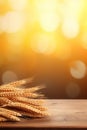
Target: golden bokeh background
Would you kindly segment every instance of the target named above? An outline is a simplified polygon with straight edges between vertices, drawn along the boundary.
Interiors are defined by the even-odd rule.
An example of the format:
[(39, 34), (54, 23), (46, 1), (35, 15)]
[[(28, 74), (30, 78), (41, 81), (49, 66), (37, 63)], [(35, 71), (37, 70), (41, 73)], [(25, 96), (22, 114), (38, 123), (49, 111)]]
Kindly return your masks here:
[(0, 80), (1, 84), (28, 77), (34, 76), (35, 80), (34, 84), (44, 84), (47, 88), (43, 91), (48, 98), (87, 98), (87, 85), (86, 87), (87, 82), (86, 78), (87, 78), (87, 25), (87, 0), (0, 0)]

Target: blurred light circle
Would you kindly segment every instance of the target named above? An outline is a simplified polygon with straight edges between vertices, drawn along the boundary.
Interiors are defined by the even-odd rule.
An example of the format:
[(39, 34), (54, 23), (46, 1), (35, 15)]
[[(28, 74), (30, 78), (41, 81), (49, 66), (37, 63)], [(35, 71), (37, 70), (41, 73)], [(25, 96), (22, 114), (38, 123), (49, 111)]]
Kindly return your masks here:
[(18, 31), (23, 27), (24, 23), (24, 17), (21, 13), (15, 12), (9, 12), (7, 13), (3, 16), (1, 26), (2, 30), (8, 33), (13, 33)]
[(20, 11), (24, 9), (26, 7), (28, 0), (8, 0), (10, 6), (15, 10)]
[(84, 62), (78, 60), (76, 61), (75, 61), (72, 63), (71, 64), (70, 72), (72, 76), (73, 77), (77, 79), (81, 79), (85, 77), (87, 72), (87, 68)]
[(2, 82), (5, 83), (10, 83), (8, 82), (16, 81), (18, 78), (16, 74), (17, 73), (12, 72), (14, 71), (7, 70), (9, 71), (4, 72), (2, 76)]
[(78, 35), (79, 31), (79, 25), (77, 21), (72, 19), (67, 19), (65, 20), (64, 21), (64, 22), (62, 26), (62, 31), (65, 37), (70, 38), (74, 38)]
[(37, 11), (40, 13), (44, 12), (48, 12), (55, 11), (58, 3), (58, 0), (34, 0), (35, 4), (36, 10)]
[(66, 92), (68, 96), (68, 97), (73, 98), (77, 98), (79, 95), (81, 91), (80, 90), (80, 86), (77, 84), (73, 82), (71, 82), (71, 84), (70, 82), (66, 88)]
[(78, 17), (82, 10), (84, 6), (84, 1), (82, 0), (65, 0), (66, 6), (66, 10), (63, 11), (66, 11), (67, 9), (67, 14), (71, 14), (72, 17), (72, 15)]
[(45, 35), (44, 35), (38, 34), (40, 35), (35, 35), (32, 39), (30, 45), (33, 51), (40, 53), (47, 54), (51, 54), (55, 51), (56, 45), (54, 42), (55, 42), (53, 38), (53, 37)]
[(59, 25), (60, 21), (58, 15), (54, 13), (43, 13), (42, 15), (41, 13), (40, 20), (40, 24), (43, 29), (48, 32), (55, 31)]

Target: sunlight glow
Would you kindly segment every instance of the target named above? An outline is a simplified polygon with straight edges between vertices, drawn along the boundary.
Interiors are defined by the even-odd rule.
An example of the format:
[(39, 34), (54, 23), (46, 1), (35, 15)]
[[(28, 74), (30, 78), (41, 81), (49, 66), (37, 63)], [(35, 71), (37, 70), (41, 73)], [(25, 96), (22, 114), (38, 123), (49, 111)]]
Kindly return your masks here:
[(17, 12), (9, 12), (4, 15), (3, 16), (2, 20), (1, 27), (4, 32), (6, 32), (10, 33), (19, 31), (23, 26), (24, 22), (24, 19), (23, 15)]
[(82, 8), (83, 10), (84, 4), (83, 0), (65, 0), (65, 3), (62, 5), (64, 5), (62, 9), (63, 14), (65, 18), (68, 17), (68, 18), (72, 16), (72, 17), (77, 18), (79, 18)]
[(34, 51), (39, 53), (50, 54), (54, 52), (56, 47), (56, 43), (55, 45), (54, 40), (53, 38), (46, 35), (37, 35), (32, 39), (34, 39), (31, 43), (31, 47), (33, 51), (34, 49)]
[(78, 22), (72, 19), (66, 19), (63, 24), (62, 29), (62, 31), (65, 37), (70, 38), (74, 38), (78, 35), (79, 31), (79, 24), (77, 23)]
[(45, 13), (48, 12), (46, 13), (56, 11), (58, 2), (58, 0), (34, 0), (36, 9), (38, 12), (39, 13)]
[(48, 32), (53, 31), (55, 31), (57, 28), (60, 22), (60, 21), (57, 14), (48, 13), (46, 14), (42, 14), (42, 16), (40, 18), (40, 24), (43, 29)]
[(8, 0), (9, 4), (13, 9), (18, 11), (23, 10), (26, 6), (27, 4), (27, 0)]
[(60, 19), (58, 14), (57, 13), (57, 7), (58, 1), (56, 0), (44, 0), (38, 1), (40, 0), (35, 0), (35, 4), (36, 10), (38, 17), (38, 19), (42, 28), (46, 31), (48, 32), (55, 31), (57, 28), (60, 22)]

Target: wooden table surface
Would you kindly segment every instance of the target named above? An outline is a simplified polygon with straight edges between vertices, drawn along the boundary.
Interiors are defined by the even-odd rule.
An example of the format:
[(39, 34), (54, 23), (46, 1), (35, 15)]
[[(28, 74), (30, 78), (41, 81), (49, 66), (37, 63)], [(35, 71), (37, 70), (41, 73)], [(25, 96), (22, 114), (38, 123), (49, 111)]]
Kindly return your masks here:
[(10, 122), (6, 123), (0, 123), (0, 129), (3, 128), (25, 128), (23, 129), (28, 128), (87, 128), (87, 100), (46, 100), (46, 104), (48, 107), (49, 111), (51, 114), (51, 116), (47, 118), (39, 119), (27, 119), (29, 118), (21, 120), (21, 122), (14, 123)]

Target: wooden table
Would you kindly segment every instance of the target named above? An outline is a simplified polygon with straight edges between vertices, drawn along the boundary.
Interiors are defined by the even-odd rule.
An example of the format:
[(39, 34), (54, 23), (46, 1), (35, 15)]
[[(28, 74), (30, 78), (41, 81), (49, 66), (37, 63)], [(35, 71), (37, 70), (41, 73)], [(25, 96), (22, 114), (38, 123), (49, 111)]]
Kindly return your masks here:
[(51, 116), (47, 118), (39, 119), (24, 119), (20, 122), (14, 123), (11, 122), (7, 123), (0, 123), (0, 130), (4, 128), (4, 129), (8, 130), (7, 129), (11, 130), (9, 129), (15, 129), (15, 128), (19, 130), (22, 129), (28, 130), (31, 129), (38, 129), (40, 128), (42, 130), (42, 129), (46, 129), (51, 128), (51, 129), (66, 128), (87, 128), (87, 100), (46, 100), (46, 103), (48, 107), (49, 111), (51, 114)]

